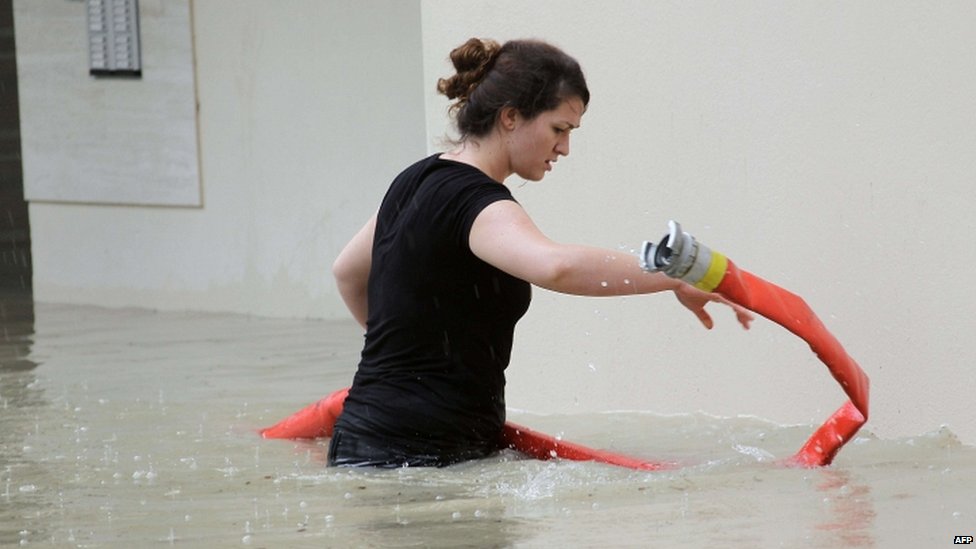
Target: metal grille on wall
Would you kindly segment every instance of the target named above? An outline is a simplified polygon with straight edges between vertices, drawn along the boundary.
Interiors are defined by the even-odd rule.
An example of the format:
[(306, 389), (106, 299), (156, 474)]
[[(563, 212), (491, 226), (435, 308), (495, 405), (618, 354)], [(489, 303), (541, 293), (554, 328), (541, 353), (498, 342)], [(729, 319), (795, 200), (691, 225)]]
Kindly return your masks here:
[(138, 0), (87, 0), (87, 8), (90, 52), (90, 74), (96, 76), (118, 76), (141, 77), (138, 5)]

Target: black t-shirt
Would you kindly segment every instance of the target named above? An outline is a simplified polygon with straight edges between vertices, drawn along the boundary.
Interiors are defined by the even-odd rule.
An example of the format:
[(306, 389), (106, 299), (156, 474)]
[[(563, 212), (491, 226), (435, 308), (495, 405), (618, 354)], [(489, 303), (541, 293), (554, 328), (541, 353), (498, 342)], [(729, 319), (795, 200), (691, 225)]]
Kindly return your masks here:
[(368, 286), (368, 315), (364, 349), (354, 382), (336, 426), (337, 431), (365, 436), (405, 455), (460, 456), (496, 448), (505, 419), (504, 372), (510, 360), (514, 326), (528, 308), (531, 295), (530, 285), (497, 269), (477, 258), (469, 248), (468, 236), (475, 218), (485, 207), (499, 200), (514, 200), (509, 189), (472, 166), (433, 155), (410, 166), (394, 180), (382, 203), (377, 216)]

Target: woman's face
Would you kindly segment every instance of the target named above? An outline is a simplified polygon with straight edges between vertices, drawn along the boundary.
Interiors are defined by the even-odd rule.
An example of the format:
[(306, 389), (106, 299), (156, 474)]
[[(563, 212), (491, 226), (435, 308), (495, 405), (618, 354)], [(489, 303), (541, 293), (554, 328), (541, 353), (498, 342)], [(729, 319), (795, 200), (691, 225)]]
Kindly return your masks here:
[(514, 114), (515, 124), (509, 138), (509, 159), (511, 172), (527, 180), (540, 181), (560, 156), (567, 156), (570, 151), (570, 132), (579, 127), (584, 110), (583, 102), (577, 96), (564, 101), (554, 109), (543, 112), (531, 119), (526, 119), (517, 113)]

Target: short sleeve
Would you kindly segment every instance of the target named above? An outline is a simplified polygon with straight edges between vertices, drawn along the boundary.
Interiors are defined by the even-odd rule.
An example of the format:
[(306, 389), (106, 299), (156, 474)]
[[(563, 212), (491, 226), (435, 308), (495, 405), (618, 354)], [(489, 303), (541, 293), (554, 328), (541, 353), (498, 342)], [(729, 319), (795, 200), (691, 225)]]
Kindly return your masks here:
[(509, 189), (500, 183), (488, 180), (475, 185), (470, 185), (460, 194), (457, 212), (457, 231), (456, 236), (458, 244), (464, 248), (469, 249), (468, 243), (471, 228), (478, 215), (488, 206), (500, 200), (506, 200), (515, 201)]

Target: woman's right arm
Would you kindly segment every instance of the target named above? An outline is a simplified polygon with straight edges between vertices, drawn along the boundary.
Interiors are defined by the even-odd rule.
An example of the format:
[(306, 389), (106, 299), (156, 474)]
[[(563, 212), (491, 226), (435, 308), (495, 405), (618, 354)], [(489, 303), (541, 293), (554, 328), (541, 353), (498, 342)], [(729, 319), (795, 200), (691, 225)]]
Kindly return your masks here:
[(340, 253), (333, 264), (332, 271), (335, 278), (339, 292), (345, 304), (357, 322), (365, 329), (368, 309), (367, 304), (367, 284), (371, 266), (372, 248), (376, 219), (375, 213), (366, 224), (352, 238)]
[(519, 204), (513, 201), (502, 200), (490, 204), (477, 215), (469, 234), (469, 245), (473, 253), (482, 260), (511, 275), (543, 288), (563, 293), (590, 296), (606, 296), (654, 293), (665, 290), (676, 290), (682, 283), (661, 273), (648, 273), (642, 270), (633, 255), (595, 247), (561, 243), (551, 240), (540, 231)]
[(646, 294), (672, 289), (680, 302), (694, 314), (708, 328), (712, 327), (712, 320), (704, 306), (710, 302), (720, 302), (731, 306), (743, 327), (748, 328), (753, 316), (746, 310), (727, 301), (719, 295), (704, 292), (661, 273), (644, 272), (633, 255), (595, 247), (558, 243), (545, 236), (535, 225), (519, 204), (513, 201), (502, 200), (490, 204), (479, 213), (472, 226), (469, 236), (469, 245), (473, 253), (482, 260), (511, 275), (543, 288), (563, 293), (590, 296), (602, 296)]

